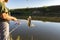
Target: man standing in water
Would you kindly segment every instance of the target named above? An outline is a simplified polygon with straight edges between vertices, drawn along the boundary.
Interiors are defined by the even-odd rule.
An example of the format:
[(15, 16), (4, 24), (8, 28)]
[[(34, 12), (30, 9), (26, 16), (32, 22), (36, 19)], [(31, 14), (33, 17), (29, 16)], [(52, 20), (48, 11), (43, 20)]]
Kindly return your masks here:
[(8, 0), (0, 0), (0, 40), (9, 40), (8, 36), (9, 38), (9, 25), (8, 21), (13, 20), (13, 21), (17, 21), (17, 19), (16, 18), (9, 15), (8, 10), (5, 5), (6, 2), (7, 4)]

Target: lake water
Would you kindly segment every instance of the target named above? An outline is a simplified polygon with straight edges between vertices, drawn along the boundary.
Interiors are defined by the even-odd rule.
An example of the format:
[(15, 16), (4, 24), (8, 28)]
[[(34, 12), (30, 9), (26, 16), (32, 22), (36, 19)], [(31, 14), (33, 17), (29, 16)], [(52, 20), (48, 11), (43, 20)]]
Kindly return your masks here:
[[(10, 33), (15, 27), (16, 29), (11, 33), (13, 39), (16, 40), (17, 37), (20, 36), (20, 40), (60, 40), (60, 23), (56, 22), (49, 22), (45, 21), (47, 22), (42, 21), (34, 20), (31, 21), (31, 25), (30, 28), (27, 24), (27, 20), (22, 20), (21, 18), (20, 23), (20, 25), (16, 24), (14, 23), (16, 22), (10, 21)], [(18, 28), (16, 28), (16, 27), (17, 27)]]

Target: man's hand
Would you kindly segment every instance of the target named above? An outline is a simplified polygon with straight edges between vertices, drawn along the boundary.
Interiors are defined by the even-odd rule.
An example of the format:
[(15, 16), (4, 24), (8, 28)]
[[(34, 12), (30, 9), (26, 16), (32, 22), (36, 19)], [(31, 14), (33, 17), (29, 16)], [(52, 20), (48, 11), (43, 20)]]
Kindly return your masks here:
[(17, 18), (11, 16), (11, 17), (13, 21), (17, 21)]
[(17, 18), (13, 17), (12, 16), (12, 20), (16, 22), (15, 23), (19, 25), (20, 23), (20, 22)]

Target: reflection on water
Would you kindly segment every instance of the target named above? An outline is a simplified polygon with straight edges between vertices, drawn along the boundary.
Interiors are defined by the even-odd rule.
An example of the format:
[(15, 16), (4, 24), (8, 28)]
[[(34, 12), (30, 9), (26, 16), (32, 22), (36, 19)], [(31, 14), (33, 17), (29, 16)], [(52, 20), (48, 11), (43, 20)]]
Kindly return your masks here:
[[(21, 40), (60, 40), (60, 23), (55, 23), (55, 22), (43, 22), (43, 21), (32, 20), (31, 25), (32, 27), (28, 27), (27, 22), (26, 20), (20, 20), (20, 22), (21, 24), (20, 25), (15, 25), (15, 22), (12, 21), (10, 21), (10, 31), (16, 27), (18, 27), (15, 31), (13, 31), (11, 34), (12, 35), (13, 40), (16, 40), (16, 39), (21, 39)], [(17, 38), (17, 37), (19, 37)], [(19, 26), (19, 27), (18, 26)]]

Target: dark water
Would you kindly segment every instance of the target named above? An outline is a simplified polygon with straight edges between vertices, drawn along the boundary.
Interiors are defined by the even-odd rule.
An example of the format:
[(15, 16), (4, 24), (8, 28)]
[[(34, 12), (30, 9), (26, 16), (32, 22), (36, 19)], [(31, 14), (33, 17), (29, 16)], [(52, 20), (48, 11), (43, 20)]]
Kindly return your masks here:
[[(12, 21), (10, 22), (10, 32), (13, 28), (18, 27), (15, 31), (12, 32), (11, 34), (12, 34), (12, 38), (15, 40), (16, 40), (17, 36), (20, 36), (20, 38), (21, 40), (60, 40), (60, 23), (56, 23), (56, 22), (43, 22), (44, 21), (32, 20), (32, 23), (31, 23), (32, 26), (30, 27), (27, 25), (27, 21), (26, 20), (20, 20), (20, 25), (17, 24), (15, 24), (15, 22)], [(19, 27), (18, 26), (19, 26)]]

